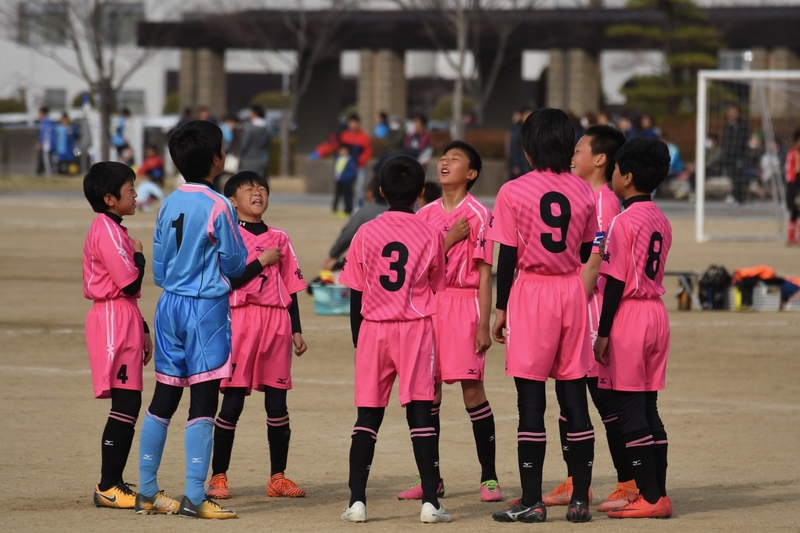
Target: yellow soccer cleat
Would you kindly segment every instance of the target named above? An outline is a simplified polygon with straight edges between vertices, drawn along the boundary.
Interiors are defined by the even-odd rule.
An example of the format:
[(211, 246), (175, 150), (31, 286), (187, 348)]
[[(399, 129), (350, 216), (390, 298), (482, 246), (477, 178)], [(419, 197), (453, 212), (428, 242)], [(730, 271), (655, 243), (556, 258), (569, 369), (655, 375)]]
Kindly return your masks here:
[(198, 505), (194, 504), (184, 495), (180, 505), (179, 515), (183, 517), (210, 519), (228, 519), (237, 517), (236, 512), (224, 508), (217, 503), (207, 497)]
[(131, 489), (129, 484), (121, 482), (105, 491), (100, 491), (99, 485), (95, 488), (93, 500), (95, 507), (103, 507), (119, 509), (134, 509), (137, 493)]
[(166, 495), (163, 490), (158, 492), (152, 497), (148, 498), (142, 494), (136, 494), (135, 511), (138, 514), (174, 514), (178, 513), (181, 504), (176, 500)]

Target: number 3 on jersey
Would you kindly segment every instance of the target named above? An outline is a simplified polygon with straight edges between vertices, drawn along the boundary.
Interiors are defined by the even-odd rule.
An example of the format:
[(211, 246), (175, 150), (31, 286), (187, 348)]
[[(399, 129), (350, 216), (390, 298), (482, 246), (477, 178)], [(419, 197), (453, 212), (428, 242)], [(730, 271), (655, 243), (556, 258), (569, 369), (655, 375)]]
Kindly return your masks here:
[[(566, 239), (571, 217), (571, 206), (567, 197), (560, 193), (551, 191), (543, 195), (540, 201), (540, 213), (542, 221), (548, 226), (560, 230), (560, 240), (555, 240), (552, 233), (542, 233), (540, 237), (543, 247), (548, 251), (552, 253), (560, 253), (567, 250), (567, 246)], [(557, 205), (560, 213), (556, 216), (553, 212), (553, 205)]]
[(391, 258), (397, 253), (396, 260), (389, 262), (389, 269), (395, 273), (395, 281), (392, 281), (392, 276), (388, 275), (384, 275), (380, 276), (380, 283), (383, 288), (390, 292), (397, 292), (403, 287), (406, 277), (406, 272), (405, 267), (409, 258), (409, 251), (405, 245), (396, 241), (386, 244), (382, 251), (382, 257)]

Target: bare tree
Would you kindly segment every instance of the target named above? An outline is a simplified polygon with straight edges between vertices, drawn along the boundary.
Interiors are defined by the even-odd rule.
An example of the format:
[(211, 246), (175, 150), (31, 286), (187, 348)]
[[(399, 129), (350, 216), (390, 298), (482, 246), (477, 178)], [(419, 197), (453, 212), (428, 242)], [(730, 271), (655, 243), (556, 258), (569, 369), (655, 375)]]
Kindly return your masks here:
[(11, 7), (0, 8), (0, 14), (6, 22), (26, 34), (19, 36), (18, 42), (53, 60), (65, 70), (84, 80), (91, 92), (97, 95), (101, 119), (101, 132), (99, 158), (106, 161), (109, 157), (111, 134), (111, 118), (118, 94), (132, 76), (152, 55), (152, 50), (140, 50), (123, 42), (119, 22), (121, 13), (130, 7), (130, 2), (115, 0), (63, 0), (51, 1), (23, 0), (13, 2)]
[[(485, 15), (487, 11), (500, 10), (529, 10), (538, 6), (539, 0), (395, 0), (396, 4), (405, 10), (424, 10), (438, 14), (443, 18), (455, 48), (447, 47), (429, 19), (421, 17), (421, 22), (434, 45), (443, 52), (449, 67), (456, 72), (452, 101), (453, 137), (463, 140), (463, 104), (465, 91), (474, 101), (474, 112), (479, 122), (483, 121), (483, 112), (493, 90), (499, 72), (507, 57), (508, 41), (517, 27), (516, 23), (507, 19), (493, 24)], [(485, 58), (481, 53), (482, 45), (486, 37), (492, 38), (493, 54), (489, 65), (483, 64)], [(473, 58), (472, 69), (467, 69), (467, 56), (470, 52)]]

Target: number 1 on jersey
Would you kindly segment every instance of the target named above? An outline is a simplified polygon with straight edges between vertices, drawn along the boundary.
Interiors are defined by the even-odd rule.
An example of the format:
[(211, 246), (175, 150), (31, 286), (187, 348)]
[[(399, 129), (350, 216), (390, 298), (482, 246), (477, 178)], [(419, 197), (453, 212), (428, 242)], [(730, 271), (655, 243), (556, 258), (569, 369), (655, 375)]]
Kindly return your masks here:
[(177, 249), (179, 250), (181, 246), (182, 242), (183, 235), (183, 231), (184, 213), (181, 213), (178, 218), (172, 221), (171, 227), (175, 228), (176, 232), (176, 241)]

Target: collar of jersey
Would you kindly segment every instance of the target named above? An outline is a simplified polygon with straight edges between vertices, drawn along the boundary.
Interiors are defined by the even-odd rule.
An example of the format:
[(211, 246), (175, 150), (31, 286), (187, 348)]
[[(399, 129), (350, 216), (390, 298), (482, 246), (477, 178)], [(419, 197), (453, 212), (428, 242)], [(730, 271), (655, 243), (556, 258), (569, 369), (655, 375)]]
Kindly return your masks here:
[(414, 212), (412, 209), (400, 207), (391, 207), (387, 210), (390, 212), (401, 212), (410, 214), (414, 214)]
[(652, 201), (652, 197), (648, 194), (643, 195), (639, 195), (631, 197), (626, 200), (622, 204), (624, 208), (628, 208), (631, 205), (635, 203)]
[(205, 180), (200, 180), (202, 181), (194, 182), (186, 182), (185, 185), (189, 185), (189, 186), (193, 185), (198, 186), (205, 186), (209, 188), (214, 189), (213, 184)]
[(260, 235), (267, 232), (269, 228), (263, 221), (255, 222), (251, 222), (239, 220), (238, 222), (240, 226), (252, 233), (256, 235)]
[(114, 213), (108, 212), (110, 211), (106, 211), (101, 214), (103, 214), (118, 224), (121, 225), (123, 220), (120, 216)]

